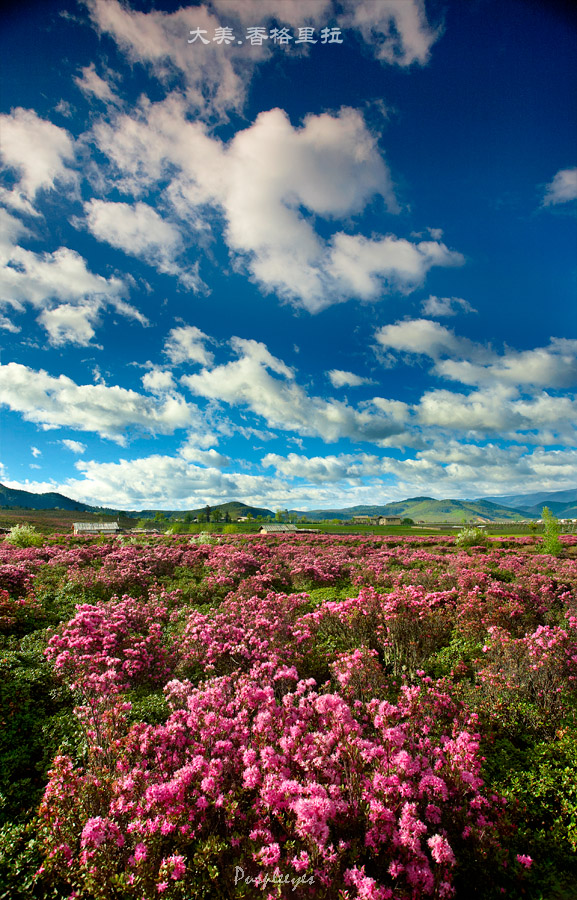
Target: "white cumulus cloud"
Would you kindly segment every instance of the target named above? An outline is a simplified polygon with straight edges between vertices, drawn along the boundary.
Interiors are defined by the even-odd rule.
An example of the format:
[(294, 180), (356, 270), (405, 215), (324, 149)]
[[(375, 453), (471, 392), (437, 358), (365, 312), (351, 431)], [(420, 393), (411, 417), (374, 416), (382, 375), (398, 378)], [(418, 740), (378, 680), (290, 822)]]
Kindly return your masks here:
[(577, 384), (577, 340), (561, 338), (551, 338), (547, 346), (521, 351), (506, 347), (500, 355), (489, 346), (458, 336), (451, 330), (433, 321), (425, 319), (403, 321), (382, 327), (376, 333), (377, 344), (385, 350), (429, 357), (434, 363), (433, 371), (441, 377), (470, 385), (493, 385), (562, 388), (570, 387)]
[(36, 253), (21, 246), (16, 242), (30, 235), (30, 231), (16, 218), (5, 210), (0, 210), (0, 224), (3, 233), (0, 239), (0, 304), (21, 312), (27, 304), (41, 311), (38, 320), (48, 333), (51, 343), (58, 346), (67, 343), (83, 345), (90, 343), (101, 313), (107, 307), (112, 307), (120, 314), (147, 325), (147, 319), (124, 299), (127, 289), (122, 280), (114, 276), (107, 278), (90, 271), (83, 257), (73, 250), (63, 246), (52, 252)]
[(344, 26), (358, 29), (376, 57), (382, 61), (403, 66), (415, 64), (423, 65), (428, 62), (431, 48), (441, 34), (440, 29), (433, 29), (427, 22), (424, 0), (383, 0), (377, 3), (366, 0), (344, 0), (344, 13), (338, 21)]
[(422, 310), (425, 315), (436, 317), (454, 316), (458, 313), (462, 313), (477, 312), (465, 299), (454, 297), (449, 298), (443, 297), (431, 296), (422, 302)]
[(38, 317), (38, 321), (46, 330), (49, 336), (50, 343), (54, 346), (60, 346), (66, 344), (75, 344), (81, 346), (86, 346), (90, 344), (95, 334), (95, 328), (99, 321), (99, 306), (94, 304), (75, 305), (69, 304), (64, 304), (43, 311)]
[(63, 484), (47, 486), (43, 490), (59, 490), (74, 499), (125, 509), (152, 508), (194, 508), (209, 503), (213, 505), (224, 502), (234, 497), (250, 503), (258, 502), (259, 498), (281, 493), (284, 499), (287, 495), (286, 485), (276, 479), (239, 473), (225, 474), (216, 466), (196, 465), (184, 458), (158, 454), (136, 459), (120, 459), (116, 462), (102, 463), (90, 460), (79, 460), (75, 465), (82, 477), (68, 479)]
[(556, 205), (569, 202), (573, 200), (577, 199), (577, 167), (561, 170), (556, 174), (551, 183), (547, 185), (543, 202), (544, 206)]
[(519, 396), (515, 389), (501, 386), (495, 386), (477, 390), (467, 394), (440, 389), (424, 392), (416, 409), (417, 419), (423, 425), (458, 432), (475, 432), (484, 434), (499, 433), (506, 439), (531, 440), (531, 432), (537, 432), (535, 439), (540, 444), (553, 444), (563, 440), (575, 440), (577, 436), (577, 399), (569, 396), (557, 397), (547, 392), (542, 392), (530, 397)]
[(176, 386), (171, 372), (157, 368), (153, 368), (142, 377), (142, 383), (144, 388), (152, 393), (162, 393), (174, 390)]
[(356, 409), (344, 402), (309, 396), (295, 380), (294, 372), (282, 361), (272, 355), (263, 343), (234, 337), (230, 342), (239, 359), (210, 369), (206, 368), (197, 374), (183, 376), (181, 380), (194, 394), (227, 403), (232, 406), (243, 406), (264, 419), (269, 427), (296, 432), (302, 436), (318, 436), (328, 443), (346, 437), (358, 441), (383, 442), (400, 434), (404, 425), (388, 413)]
[[(221, 25), (219, 18), (205, 5), (181, 8), (171, 13), (156, 10), (146, 13), (131, 9), (116, 0), (86, 0), (94, 24), (100, 33), (110, 35), (130, 61), (150, 68), (158, 80), (169, 90), (183, 78), (188, 105), (201, 114), (226, 116), (228, 112), (240, 109), (244, 102), (247, 87), (257, 62), (268, 55), (266, 48), (252, 48), (254, 52), (248, 54), (235, 43), (223, 47), (212, 41), (215, 29)], [(205, 30), (204, 39), (210, 41), (206, 45), (199, 39), (194, 43), (188, 44), (190, 31)]]
[(382, 461), (378, 456), (366, 454), (350, 455), (345, 454), (311, 457), (307, 457), (301, 454), (291, 453), (285, 457), (278, 454), (270, 453), (263, 458), (262, 463), (264, 467), (272, 467), (279, 473), (286, 477), (304, 479), (313, 483), (324, 484), (348, 480), (358, 484), (360, 478), (377, 475), (381, 475), (385, 472)]
[(89, 64), (91, 65), (82, 68), (80, 76), (75, 77), (74, 81), (80, 90), (88, 97), (95, 97), (101, 101), (108, 104), (115, 104), (119, 102), (117, 97), (111, 87), (110, 82), (98, 75), (94, 63)]
[(357, 375), (354, 373), (348, 371), (333, 369), (327, 373), (330, 380), (334, 388), (347, 387), (354, 387), (374, 383), (371, 379)]
[(175, 275), (184, 285), (193, 290), (199, 290), (202, 286), (196, 267), (186, 269), (177, 263), (177, 257), (183, 249), (183, 243), (180, 231), (175, 225), (162, 218), (153, 208), (142, 202), (131, 204), (93, 199), (84, 204), (87, 225), (90, 231), (97, 239), (136, 257), (143, 259), (163, 273)]
[(435, 360), (445, 355), (462, 356), (465, 351), (465, 347), (471, 348), (473, 342), (467, 342), (457, 336), (450, 330), (436, 322), (426, 319), (413, 319), (381, 327), (376, 333), (376, 338), (379, 345), (386, 350), (390, 350), (412, 354), (423, 354)]
[(185, 325), (173, 328), (168, 335), (164, 351), (169, 360), (175, 365), (191, 362), (200, 364), (204, 366), (211, 366), (215, 356), (207, 349), (206, 344), (210, 341), (209, 337), (196, 326)]
[(87, 447), (84, 443), (71, 439), (62, 439), (61, 443), (65, 447), (72, 452), (78, 455), (82, 455), (86, 451)]
[(17, 362), (0, 366), (0, 402), (12, 410), (21, 413), (25, 420), (36, 423), (46, 429), (66, 427), (81, 431), (92, 432), (123, 444), (127, 435), (136, 432), (147, 432), (155, 434), (170, 434), (181, 428), (190, 427), (195, 418), (200, 418), (198, 410), (177, 394), (158, 400), (121, 387), (98, 384), (79, 385), (66, 376), (53, 377), (43, 370), (34, 370)]
[[(132, 9), (116, 0), (86, 0), (92, 21), (99, 32), (110, 36), (130, 61), (148, 67), (167, 90), (183, 83), (188, 105), (202, 116), (225, 118), (232, 111), (239, 111), (245, 102), (247, 90), (257, 66), (271, 57), (270, 39), (265, 39), (259, 47), (246, 38), (245, 27), (270, 24), (273, 19), (293, 29), (297, 40), (299, 27), (312, 24), (317, 29), (316, 40), (320, 41), (320, 29), (334, 22), (350, 36), (356, 31), (365, 42), (365, 51), (383, 63), (403, 66), (426, 65), (432, 47), (442, 31), (429, 25), (423, 0), (340, 0), (339, 4), (331, 0), (238, 0), (214, 0), (169, 12), (154, 9), (146, 13)], [(94, 71), (84, 71), (81, 87), (105, 100), (107, 92)], [(214, 41), (215, 29), (224, 26), (231, 27), (235, 40), (222, 45)], [(290, 49), (297, 51), (296, 41)]]
[(46, 120), (40, 118), (34, 110), (19, 108), (13, 110), (10, 114), (0, 115), (0, 131), (2, 138), (0, 145), (0, 154), (6, 166), (15, 170), (20, 177), (14, 192), (32, 200), (40, 189), (52, 189), (58, 180), (70, 183), (76, 181), (76, 173), (70, 168), (75, 156), (74, 141), (67, 131)]
[[(252, 125), (240, 131), (226, 144), (209, 134), (201, 122), (189, 122), (184, 102), (172, 94), (166, 101), (145, 105), (135, 113), (118, 116), (112, 123), (98, 123), (93, 134), (100, 150), (111, 159), (121, 190), (142, 193), (164, 178), (169, 182), (162, 199), (197, 232), (208, 229), (206, 210), (224, 217), (224, 237), (237, 268), (243, 266), (262, 289), (313, 312), (354, 297), (372, 301), (393, 290), (408, 292), (421, 285), (432, 266), (455, 266), (464, 263), (462, 255), (436, 240), (414, 242), (391, 235), (368, 238), (335, 230), (334, 221), (361, 212), (371, 200), (380, 197), (391, 213), (398, 211), (391, 175), (360, 112), (346, 108), (335, 114), (308, 115), (301, 127), (293, 127), (285, 111), (276, 108), (260, 114)], [(316, 228), (315, 217), (322, 218), (331, 226), (332, 235), (322, 238)]]
[(462, 254), (450, 250), (445, 244), (433, 241), (422, 241), (416, 244), (391, 235), (378, 239), (368, 239), (364, 237), (340, 233), (335, 235), (330, 253), (330, 268), (337, 276), (342, 286), (350, 295), (369, 300), (391, 291), (410, 292), (423, 283), (428, 271), (434, 266), (460, 266), (465, 262)]
[(197, 462), (208, 468), (213, 468), (222, 469), (231, 466), (233, 461), (225, 455), (212, 448), (208, 450), (203, 450), (186, 443), (179, 451), (179, 455), (184, 459), (188, 461)]

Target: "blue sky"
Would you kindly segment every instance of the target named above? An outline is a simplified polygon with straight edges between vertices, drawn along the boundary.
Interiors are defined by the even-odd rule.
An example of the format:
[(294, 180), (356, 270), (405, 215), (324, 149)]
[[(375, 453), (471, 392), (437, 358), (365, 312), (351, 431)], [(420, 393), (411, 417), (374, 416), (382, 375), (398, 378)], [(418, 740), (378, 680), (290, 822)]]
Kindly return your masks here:
[(58, 490), (82, 501), (124, 508), (190, 508), (235, 499), (272, 508), (322, 508), (381, 503), (412, 496), (469, 497), (570, 488), (577, 484), (577, 148), (577, 26), (568, 4), (529, 0), (218, 0), (181, 6), (168, 0), (66, 0), (8, 5), (2, 33), (0, 347), (0, 479), (9, 486), (36, 491)]

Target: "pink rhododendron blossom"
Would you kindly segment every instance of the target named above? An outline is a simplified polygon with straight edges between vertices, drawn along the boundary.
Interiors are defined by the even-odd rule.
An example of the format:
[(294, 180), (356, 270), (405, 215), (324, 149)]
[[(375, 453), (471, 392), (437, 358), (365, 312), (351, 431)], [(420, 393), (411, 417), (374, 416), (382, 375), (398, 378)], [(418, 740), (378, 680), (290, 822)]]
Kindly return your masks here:
[(452, 850), (446, 838), (439, 834), (435, 834), (427, 840), (427, 842), (431, 850), (431, 854), (434, 860), (439, 863), (442, 864), (454, 865), (456, 861)]

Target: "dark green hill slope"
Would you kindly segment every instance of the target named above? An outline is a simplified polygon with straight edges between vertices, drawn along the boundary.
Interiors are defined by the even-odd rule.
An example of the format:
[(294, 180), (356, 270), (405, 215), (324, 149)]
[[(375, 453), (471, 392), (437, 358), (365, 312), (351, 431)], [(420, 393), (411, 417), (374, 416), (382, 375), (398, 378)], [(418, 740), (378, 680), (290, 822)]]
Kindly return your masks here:
[[(241, 516), (251, 515), (255, 518), (261, 515), (263, 518), (274, 517), (274, 513), (270, 509), (251, 506), (245, 504), (238, 501), (231, 501), (229, 502), (210, 506), (211, 511), (218, 510), (223, 517), (228, 513), (232, 520), (236, 519)], [(163, 510), (166, 517), (180, 519), (186, 516), (191, 516), (194, 518), (201, 514), (205, 514), (206, 505), (201, 507), (188, 510)], [(154, 509), (152, 510), (143, 510), (139, 512), (131, 512), (130, 515), (136, 515), (145, 518), (153, 518), (158, 510)]]
[(10, 508), (49, 509), (59, 509), (75, 511), (85, 511), (90, 512), (99, 511), (96, 507), (71, 499), (57, 492), (49, 492), (39, 494), (22, 490), (12, 489), (0, 484), (0, 507)]

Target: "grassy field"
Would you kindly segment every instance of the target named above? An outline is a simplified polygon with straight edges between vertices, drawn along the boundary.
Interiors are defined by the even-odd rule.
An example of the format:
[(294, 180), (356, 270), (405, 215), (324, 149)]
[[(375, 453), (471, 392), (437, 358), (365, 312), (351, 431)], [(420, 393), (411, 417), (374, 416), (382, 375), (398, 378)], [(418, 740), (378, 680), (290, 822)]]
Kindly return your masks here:
[(455, 529), (449, 525), (403, 526), (346, 525), (346, 524), (338, 525), (320, 522), (320, 523), (298, 525), (299, 528), (308, 529), (317, 529), (323, 533), (330, 534), (357, 534), (359, 535), (368, 534), (396, 536), (404, 535), (435, 534), (447, 534), (454, 533)]

